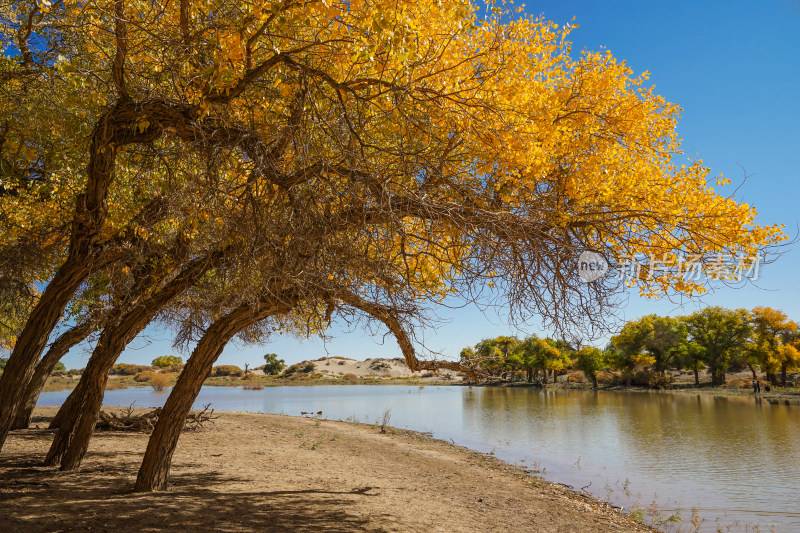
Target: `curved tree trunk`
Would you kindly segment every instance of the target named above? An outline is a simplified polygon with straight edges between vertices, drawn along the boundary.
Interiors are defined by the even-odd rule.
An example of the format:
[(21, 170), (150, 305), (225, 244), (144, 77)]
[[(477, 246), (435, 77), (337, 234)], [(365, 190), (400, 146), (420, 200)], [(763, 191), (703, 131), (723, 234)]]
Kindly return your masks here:
[[(182, 270), (180, 274), (151, 296), (138, 303), (114, 325), (104, 329), (76, 390), (76, 400), (59, 427), (45, 462), (50, 466), (61, 465), (61, 471), (77, 468), (86, 452), (98, 418), (109, 373), (117, 359), (127, 345), (143, 330), (156, 314), (175, 297), (193, 284), (209, 269), (217, 266), (231, 255), (233, 248), (228, 247), (222, 251), (216, 251), (190, 261)], [(146, 286), (159, 283), (160, 276), (153, 276), (148, 283), (142, 283), (136, 290), (142, 290)]]
[(37, 361), (42, 353), (52, 331), (60, 319), (62, 312), (74, 293), (90, 271), (80, 259), (68, 258), (48, 284), (41, 298), (31, 313), (19, 337), (0, 378), (0, 450), (15, 420), (23, 394), (33, 375)]
[(75, 391), (76, 396), (61, 422), (45, 461), (45, 465), (52, 466), (61, 465), (62, 470), (77, 468), (86, 451), (98, 417), (109, 372), (119, 355), (124, 349), (128, 342), (138, 331), (132, 332), (133, 336), (119, 335), (118, 328), (107, 328), (102, 335)]
[(107, 212), (106, 198), (113, 176), (116, 150), (108, 148), (112, 144), (124, 144), (119, 137), (130, 137), (130, 120), (119, 121), (119, 116), (134, 111), (129, 101), (121, 101), (101, 117), (95, 125), (90, 142), (87, 170), (87, 183), (83, 193), (77, 197), (71, 229), (68, 255), (46, 287), (41, 298), (31, 313), (18, 339), (3, 373), (0, 377), (0, 450), (4, 444), (19, 407), (21, 393), (28, 384), (49, 337), (60, 318), (64, 308), (80, 285), (93, 270), (114, 260), (113, 254), (100, 260), (101, 251), (95, 250), (95, 239), (104, 224)]
[(71, 441), (72, 434), (77, 420), (78, 420), (82, 411), (83, 403), (83, 399), (86, 394), (85, 390), (86, 384), (82, 376), (79, 383), (58, 411), (55, 418), (51, 422), (50, 429), (58, 428), (42, 466), (58, 466), (60, 463)]
[(78, 390), (81, 383), (79, 379), (79, 384), (73, 390), (66, 399), (59, 409), (54, 417), (51, 421), (48, 427), (50, 429), (57, 429), (61, 426), (68, 415), (67, 413), (72, 409), (72, 405), (76, 402), (78, 398), (82, 396), (81, 392)]
[(256, 309), (246, 304), (235, 309), (212, 324), (198, 343), (171, 392), (160, 414), (154, 431), (150, 438), (137, 478), (134, 491), (139, 492), (165, 490), (172, 457), (187, 416), (205, 380), (210, 373), (213, 365), (230, 339), (244, 328), (282, 310), (273, 307)]
[(31, 415), (40, 394), (48, 378), (59, 361), (72, 347), (81, 342), (96, 328), (96, 322), (90, 319), (75, 326), (62, 334), (52, 345), (36, 367), (32, 377), (20, 398), (18, 411), (11, 429), (20, 429), (29, 428)]

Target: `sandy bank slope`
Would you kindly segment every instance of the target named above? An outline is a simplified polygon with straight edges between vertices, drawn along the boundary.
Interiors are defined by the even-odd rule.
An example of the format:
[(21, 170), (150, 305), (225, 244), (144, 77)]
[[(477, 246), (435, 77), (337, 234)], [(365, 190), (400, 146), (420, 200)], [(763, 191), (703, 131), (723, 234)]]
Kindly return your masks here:
[[(636, 525), (613, 511), (573, 496), (559, 487), (523, 477), (519, 470), (473, 452), (410, 433), (381, 434), (373, 427), (272, 415), (226, 413), (205, 429), (182, 435), (173, 463), (171, 491), (144, 495), (130, 493), (148, 436), (114, 432), (97, 432), (80, 472), (63, 473), (35, 466), (46, 451), (52, 436), (44, 430), (14, 431), (0, 457), (0, 531), (60, 531), (89, 528), (102, 531), (208, 530), (230, 531), (636, 531)], [(39, 407), (36, 420), (42, 427), (56, 409)]]

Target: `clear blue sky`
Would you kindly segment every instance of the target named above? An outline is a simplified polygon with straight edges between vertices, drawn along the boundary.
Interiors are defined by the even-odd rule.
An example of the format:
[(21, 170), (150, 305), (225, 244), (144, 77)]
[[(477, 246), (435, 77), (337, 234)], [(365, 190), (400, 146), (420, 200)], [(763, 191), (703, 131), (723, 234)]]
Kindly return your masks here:
[[(797, 202), (800, 195), (800, 105), (796, 96), (800, 91), (800, 0), (778, 0), (771, 2), (720, 1), (697, 2), (585, 1), (550, 1), (527, 5), (527, 11), (562, 24), (574, 22), (580, 26), (570, 35), (575, 51), (609, 49), (617, 58), (626, 60), (635, 72), (649, 71), (657, 92), (684, 109), (678, 128), (688, 157), (701, 157), (714, 175), (723, 174), (738, 183), (743, 175), (739, 164), (752, 176), (738, 192), (737, 197), (758, 208), (761, 223), (783, 223), (793, 236), (798, 228)], [(800, 320), (800, 286), (798, 265), (800, 253), (794, 245), (778, 262), (763, 268), (757, 288), (721, 289), (699, 301), (684, 302), (682, 307), (670, 302), (641, 300), (635, 294), (619, 312), (621, 319), (632, 319), (648, 313), (683, 314), (706, 305), (749, 308), (760, 304), (782, 309), (796, 320)], [(349, 333), (333, 328), (330, 333), (336, 338), (326, 344), (277, 336), (268, 346), (228, 346), (218, 364), (263, 364), (262, 354), (273, 351), (291, 363), (328, 354), (359, 358), (400, 356), (394, 339), (357, 330)], [(485, 316), (475, 309), (443, 310), (438, 314), (449, 322), (425, 333), (426, 347), (455, 358), (461, 348), (487, 337), (518, 332), (510, 329), (496, 313)], [(170, 346), (169, 333), (151, 327), (120, 357), (121, 362), (149, 363), (155, 356), (175, 352)], [(64, 358), (68, 368), (85, 366), (89, 353), (78, 349)], [(527, 331), (546, 334), (533, 324)], [(727, 195), (733, 190), (730, 185), (721, 191)]]

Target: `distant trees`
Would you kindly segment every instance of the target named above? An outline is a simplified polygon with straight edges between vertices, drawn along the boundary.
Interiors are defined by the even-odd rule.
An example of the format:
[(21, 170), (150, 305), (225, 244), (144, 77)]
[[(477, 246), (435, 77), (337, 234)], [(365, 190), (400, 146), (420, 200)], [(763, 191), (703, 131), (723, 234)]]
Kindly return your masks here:
[(723, 385), (725, 381), (725, 374), (733, 357), (741, 353), (752, 331), (749, 319), (749, 313), (743, 309), (731, 310), (719, 307), (709, 307), (684, 318), (687, 328), (689, 339), (697, 345), (701, 351), (703, 363), (707, 366), (712, 379), (712, 385)]
[(175, 368), (179, 367), (183, 365), (183, 361), (182, 357), (171, 355), (166, 355), (155, 358), (152, 362), (152, 366), (155, 367), (164, 369), (165, 368)]
[(652, 314), (626, 323), (603, 350), (588, 346), (575, 350), (564, 341), (531, 336), (523, 340), (507, 336), (483, 340), (473, 347), (466, 347), (461, 352), (461, 362), (473, 371), (476, 378), (491, 381), (512, 381), (524, 372), (526, 381), (540, 380), (545, 383), (570, 369), (579, 370), (597, 387), (598, 373), (605, 370), (616, 372), (617, 379), (629, 386), (633, 383), (658, 387), (670, 386), (672, 378), (666, 371), (685, 369), (693, 371), (695, 384), (700, 386), (700, 371), (707, 368), (713, 385), (725, 385), (727, 371), (733, 366), (748, 366), (756, 380), (759, 369), (772, 384), (786, 385), (789, 372), (800, 370), (800, 328), (781, 311), (766, 307), (756, 307), (752, 310), (709, 307), (686, 316), (678, 317), (664, 317)]
[(785, 387), (787, 371), (798, 367), (798, 329), (797, 323), (789, 320), (786, 314), (781, 311), (767, 307), (760, 306), (753, 309), (751, 314), (752, 332), (752, 341), (750, 345), (750, 353), (767, 377), (770, 382), (777, 382), (776, 373), (781, 372), (781, 384)]
[(286, 365), (284, 360), (278, 358), (277, 354), (273, 353), (264, 354), (265, 364), (263, 367), (263, 373), (270, 375), (277, 375), (284, 369)]
[(589, 346), (585, 346), (576, 352), (576, 357), (574, 363), (575, 368), (582, 371), (592, 382), (594, 388), (598, 388), (597, 373), (606, 367), (607, 363), (604, 352), (597, 348)]

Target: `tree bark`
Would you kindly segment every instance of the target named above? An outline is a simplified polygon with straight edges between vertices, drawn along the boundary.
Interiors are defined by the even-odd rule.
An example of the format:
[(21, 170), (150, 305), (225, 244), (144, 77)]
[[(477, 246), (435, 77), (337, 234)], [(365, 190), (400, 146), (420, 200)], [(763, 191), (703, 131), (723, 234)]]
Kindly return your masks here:
[(71, 229), (68, 255), (46, 287), (40, 300), (34, 308), (19, 337), (0, 379), (0, 451), (4, 444), (19, 407), (20, 394), (28, 384), (44, 348), (65, 307), (80, 285), (93, 269), (92, 262), (94, 240), (104, 223), (107, 211), (106, 201), (115, 163), (115, 150), (109, 148), (119, 134), (130, 135), (130, 129), (126, 127), (114, 127), (117, 114), (125, 109), (121, 102), (99, 119), (92, 133), (87, 170), (88, 180), (84, 192), (77, 197)]
[(88, 274), (90, 269), (76, 260), (68, 258), (48, 284), (41, 298), (33, 310), (24, 327), (8, 360), (4, 371), (0, 377), (0, 450), (1, 450), (18, 412), (23, 392), (28, 385), (34, 373), (35, 367), (51, 333), (59, 320), (64, 309), (74, 293)]
[(194, 350), (160, 414), (154, 431), (150, 438), (135, 484), (135, 492), (150, 492), (166, 489), (172, 457), (187, 416), (205, 380), (210, 373), (213, 365), (230, 339), (244, 328), (282, 310), (275, 307), (256, 308), (246, 304), (235, 309), (212, 324), (200, 340)]
[(89, 319), (71, 328), (54, 341), (45, 355), (40, 361), (36, 367), (32, 377), (20, 398), (18, 411), (11, 429), (24, 429), (29, 427), (32, 413), (41, 392), (54, 367), (71, 348), (85, 339), (96, 327), (96, 321)]
[[(124, 349), (147, 325), (158, 312), (184, 290), (191, 286), (208, 270), (219, 265), (231, 255), (233, 248), (228, 247), (221, 251), (215, 251), (190, 261), (176, 277), (151, 296), (139, 302), (115, 324), (104, 329), (81, 379), (76, 393), (75, 408), (71, 407), (63, 421), (61, 422), (45, 462), (49, 466), (61, 465), (61, 470), (70, 470), (78, 467), (88, 448), (101, 407), (109, 372)], [(158, 283), (160, 276), (155, 276), (151, 284)]]
[(78, 385), (73, 390), (63, 403), (50, 423), (48, 427), (50, 429), (58, 429), (64, 422), (68, 415), (67, 413), (71, 410), (73, 405), (81, 395), (79, 388), (81, 384), (80, 379)]
[(700, 383), (699, 378), (699, 373), (698, 368), (696, 363), (693, 368), (693, 370), (695, 381), (695, 385), (699, 387)]
[(76, 392), (76, 400), (67, 413), (57, 432), (45, 461), (46, 466), (60, 465), (61, 470), (71, 470), (79, 465), (88, 447), (101, 406), (108, 375), (117, 358), (127, 344), (141, 330), (131, 331), (132, 335), (126, 335), (117, 328), (106, 328), (103, 333), (82, 376)]

